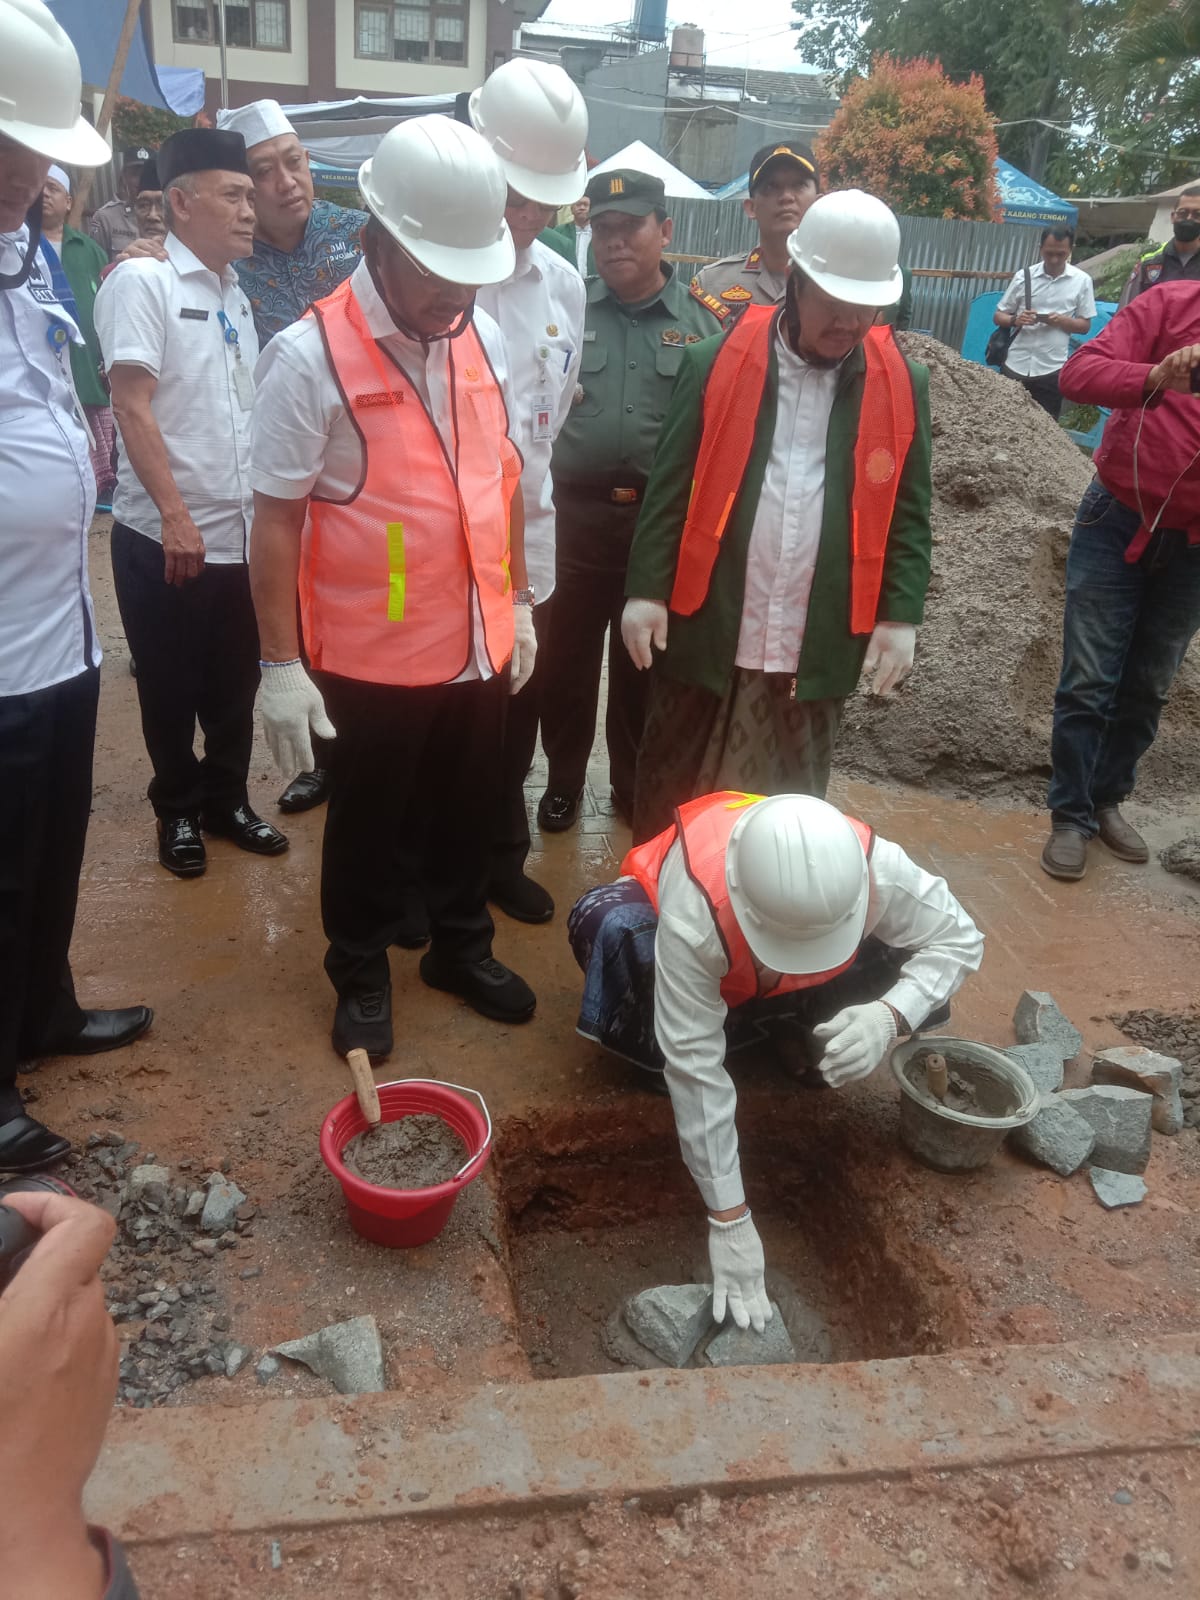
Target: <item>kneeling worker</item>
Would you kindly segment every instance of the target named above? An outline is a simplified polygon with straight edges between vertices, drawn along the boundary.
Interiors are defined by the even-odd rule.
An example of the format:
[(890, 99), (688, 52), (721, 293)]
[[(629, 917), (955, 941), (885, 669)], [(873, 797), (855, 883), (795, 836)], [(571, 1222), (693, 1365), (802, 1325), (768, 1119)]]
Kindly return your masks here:
[[(944, 882), (914, 863), (901, 848), (817, 798), (797, 795), (762, 797), (724, 790), (679, 807), (674, 825), (625, 856), (620, 882), (588, 892), (569, 919), (573, 947), (588, 976), (580, 1031), (605, 1043), (609, 1025), (632, 1036), (626, 1011), (639, 986), (621, 952), (637, 951), (636, 930), (656, 913), (653, 959), (653, 1032), (662, 1056), (684, 1158), (708, 1208), (714, 1318), (723, 1321), (727, 1307), (739, 1327), (761, 1331), (772, 1314), (765, 1285), (763, 1250), (744, 1196), (735, 1123), (736, 1093), (725, 1064), (727, 1012), (757, 1002), (761, 1015), (802, 1010), (823, 1050), (819, 1074), (834, 1089), (864, 1079), (880, 1064), (897, 1035), (922, 1028), (981, 964), (983, 936)], [(870, 949), (881, 950), (887, 959), (871, 961)]]

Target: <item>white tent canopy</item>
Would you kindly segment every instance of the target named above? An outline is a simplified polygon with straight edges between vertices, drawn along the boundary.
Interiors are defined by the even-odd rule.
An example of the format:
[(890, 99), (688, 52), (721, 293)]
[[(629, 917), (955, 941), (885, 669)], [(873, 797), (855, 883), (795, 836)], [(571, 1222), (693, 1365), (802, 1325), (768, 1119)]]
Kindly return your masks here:
[(589, 170), (588, 182), (596, 175), (618, 169), (630, 169), (661, 178), (668, 198), (710, 198), (709, 193), (666, 159), (658, 155), (639, 139)]

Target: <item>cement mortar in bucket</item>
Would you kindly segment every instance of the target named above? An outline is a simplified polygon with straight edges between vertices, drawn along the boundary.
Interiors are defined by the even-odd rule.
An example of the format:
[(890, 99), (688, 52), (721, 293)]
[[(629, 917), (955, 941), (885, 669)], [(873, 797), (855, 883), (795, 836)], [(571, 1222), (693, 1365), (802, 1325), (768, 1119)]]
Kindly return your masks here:
[[(1040, 1107), (1040, 1093), (1027, 1071), (1003, 1051), (971, 1041), (939, 1036), (915, 1037), (898, 1044), (891, 1054), (891, 1066), (901, 1089), (900, 1136), (905, 1147), (924, 1164), (943, 1172), (971, 1171), (988, 1163), (1010, 1131), (1031, 1121)], [(924, 1083), (924, 1059), (935, 1052), (944, 1056), (953, 1078), (965, 1084), (978, 1101), (977, 1111), (958, 1109), (937, 1099)]]

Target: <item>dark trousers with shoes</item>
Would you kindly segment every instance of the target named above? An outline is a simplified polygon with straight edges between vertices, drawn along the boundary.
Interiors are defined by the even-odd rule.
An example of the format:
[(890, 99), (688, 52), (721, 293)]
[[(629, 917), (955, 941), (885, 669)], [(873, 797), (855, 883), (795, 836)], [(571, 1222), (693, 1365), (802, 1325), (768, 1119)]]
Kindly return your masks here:
[(321, 904), (328, 949), (324, 967), (339, 997), (383, 989), (389, 978), (388, 949), (399, 931), (414, 863), (418, 864), (435, 957), (444, 966), (483, 961), (491, 955), (493, 923), (486, 906), (490, 849), (500, 757), (507, 674), (488, 680), (415, 688), (373, 684), (325, 673), (314, 674), (337, 734), (330, 751), (330, 788), (322, 855)]
[(1003, 370), (1005, 376), (1020, 383), (1035, 402), (1055, 420), (1059, 419), (1063, 404), (1063, 398), (1059, 386), (1059, 376), (1058, 371), (1035, 376), (1029, 376), (1016, 372), (1006, 365)]
[(504, 709), (503, 745), (494, 829), (490, 881), (496, 885), (510, 884), (522, 876), (531, 841), (524, 786), (534, 759), (546, 677), (545, 664), (553, 597), (535, 606), (532, 612), (538, 648), (534, 672), (516, 696), (509, 694)]
[(625, 601), (625, 577), (639, 506), (614, 504), (605, 493), (583, 494), (556, 484), (556, 583), (553, 613), (543, 665), (542, 739), (549, 766), (548, 792), (569, 795), (582, 793), (595, 732), (605, 634), (608, 629), (608, 692), (606, 731), (612, 788), (619, 802), (632, 811), (637, 753), (642, 734), (648, 690), (648, 674), (634, 667), (621, 639), (620, 621)]
[[(157, 542), (118, 522), (112, 530), (112, 562), (117, 598), (126, 637), (138, 668), (136, 681), (145, 743), (154, 771), (147, 793), (159, 819), (196, 818), (203, 810), (223, 814), (247, 802), (246, 783), (254, 736), (254, 704), (260, 676), (258, 635), (246, 564), (206, 564), (199, 576), (178, 587), (164, 582), (164, 555)], [(198, 759), (193, 748), (197, 722), (203, 734), (204, 756)]]
[(1121, 804), (1133, 792), (1137, 763), (1156, 737), (1160, 714), (1190, 641), (1200, 625), (1200, 545), (1190, 545), (1184, 531), (1159, 529), (1137, 562), (1128, 563), (1124, 556), (1142, 521), (1137, 512), (1119, 502), (1095, 478), (1080, 502), (1067, 559), (1063, 660), (1054, 706), (1048, 802), (1056, 829), (1070, 829), (1090, 838), (1097, 832), (1096, 810)]
[(68, 963), (92, 795), (92, 768), (100, 670), (91, 668), (66, 682), (28, 694), (0, 697), (0, 978), (0, 1125), (20, 1113), (21, 1101), (16, 1086), (17, 1064), (33, 1056), (50, 1033), (69, 1033), (83, 1026), (84, 1016), (74, 998)]

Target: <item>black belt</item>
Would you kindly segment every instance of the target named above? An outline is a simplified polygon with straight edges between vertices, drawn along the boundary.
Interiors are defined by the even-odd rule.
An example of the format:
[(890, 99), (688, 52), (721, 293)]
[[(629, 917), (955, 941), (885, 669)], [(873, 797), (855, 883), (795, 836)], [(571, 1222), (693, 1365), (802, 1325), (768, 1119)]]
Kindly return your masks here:
[(613, 485), (609, 483), (555, 482), (555, 488), (564, 498), (589, 501), (600, 500), (617, 505), (632, 505), (640, 502), (644, 494), (644, 485)]

